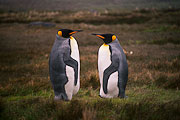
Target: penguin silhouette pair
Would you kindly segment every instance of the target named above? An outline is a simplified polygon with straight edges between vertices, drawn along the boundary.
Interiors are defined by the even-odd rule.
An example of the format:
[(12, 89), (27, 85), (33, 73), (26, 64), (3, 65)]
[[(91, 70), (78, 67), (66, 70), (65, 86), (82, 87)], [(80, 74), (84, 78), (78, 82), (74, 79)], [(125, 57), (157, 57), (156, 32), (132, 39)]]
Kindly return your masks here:
[[(50, 54), (49, 63), (49, 67), (50, 79), (54, 90), (55, 96), (54, 100), (63, 100), (67, 101), (72, 99), (72, 96), (76, 94), (79, 90), (80, 86), (80, 66), (79, 51), (77, 41), (71, 36), (77, 32), (81, 32), (83, 30), (79, 30), (59, 29), (56, 35), (56, 39), (53, 46)], [(120, 45), (118, 40), (114, 34), (91, 34), (97, 36), (103, 40), (104, 44), (99, 48), (98, 55), (98, 68), (101, 87), (100, 88), (100, 96), (104, 98), (112, 98), (116, 97), (125, 98), (125, 91), (126, 85), (128, 78), (128, 67), (126, 59), (126, 57), (121, 46)]]

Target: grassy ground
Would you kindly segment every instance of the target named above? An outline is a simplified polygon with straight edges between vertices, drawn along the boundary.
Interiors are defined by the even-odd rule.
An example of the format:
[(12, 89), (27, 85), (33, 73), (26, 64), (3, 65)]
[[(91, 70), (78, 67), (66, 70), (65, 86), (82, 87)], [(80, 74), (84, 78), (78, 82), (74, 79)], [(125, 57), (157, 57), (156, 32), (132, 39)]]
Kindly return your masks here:
[[(128, 12), (100, 12), (94, 13), (85, 11), (75, 12), (38, 12), (34, 11), (17, 13), (0, 13), (0, 19), (0, 77), (0, 118), (3, 119), (60, 119), (64, 120), (77, 119), (89, 120), (93, 119), (102, 120), (109, 120), (107, 119), (117, 120), (121, 119), (126, 120), (137, 120), (141, 119), (154, 120), (180, 120), (180, 72), (180, 14), (180, 10), (172, 10), (157, 11), (153, 10), (143, 10)], [(73, 96), (72, 101), (66, 102), (60, 101), (56, 102), (52, 100), (54, 96), (49, 78), (48, 69), (48, 60), (50, 51), (55, 38), (56, 31), (61, 28), (82, 29), (85, 31), (74, 35), (78, 42), (80, 51), (81, 67), (81, 88), (77, 95)], [(97, 67), (97, 53), (98, 49), (103, 42), (94, 36), (91, 36), (90, 33), (115, 33), (117, 36), (123, 48), (127, 51), (133, 51), (133, 54), (126, 53), (129, 67), (129, 79), (126, 92), (128, 99), (103, 99), (98, 96), (99, 92), (99, 81)], [(28, 23), (35, 21), (53, 22), (57, 25), (53, 27), (37, 26), (32, 26)]]

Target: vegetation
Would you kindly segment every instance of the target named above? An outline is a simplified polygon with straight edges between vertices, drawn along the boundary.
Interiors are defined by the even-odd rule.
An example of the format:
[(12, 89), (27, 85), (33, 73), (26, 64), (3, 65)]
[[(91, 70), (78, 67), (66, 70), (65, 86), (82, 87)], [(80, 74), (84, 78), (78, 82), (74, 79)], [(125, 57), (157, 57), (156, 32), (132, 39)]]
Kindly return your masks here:
[[(137, 120), (141, 119), (152, 120), (180, 120), (180, 72), (180, 33), (180, 9), (169, 9), (167, 10), (140, 10), (123, 12), (119, 11), (110, 11), (90, 12), (86, 11), (70, 12), (59, 11), (45, 12), (30, 11), (28, 12), (4, 12), (0, 13), (0, 89), (0, 119), (25, 119), (29, 120), (42, 119), (57, 119), (64, 120), (77, 119), (90, 120), (94, 119), (101, 120)], [(81, 67), (81, 88), (77, 95), (73, 96), (72, 102), (53, 101), (54, 95), (49, 78), (48, 65), (49, 54), (55, 38), (56, 31), (61, 28), (78, 29), (82, 29), (85, 31), (74, 35), (78, 42), (80, 51)], [(99, 81), (97, 67), (97, 55), (98, 49), (103, 42), (102, 40), (90, 35), (90, 33), (115, 33), (124, 49), (128, 52), (127, 57), (129, 69), (129, 79), (126, 92), (128, 99), (122, 99), (116, 98), (114, 99), (104, 99), (99, 97)], [(48, 22), (57, 25), (55, 26), (33, 25), (29, 23), (36, 21)], [(133, 54), (129, 53), (133, 50)]]

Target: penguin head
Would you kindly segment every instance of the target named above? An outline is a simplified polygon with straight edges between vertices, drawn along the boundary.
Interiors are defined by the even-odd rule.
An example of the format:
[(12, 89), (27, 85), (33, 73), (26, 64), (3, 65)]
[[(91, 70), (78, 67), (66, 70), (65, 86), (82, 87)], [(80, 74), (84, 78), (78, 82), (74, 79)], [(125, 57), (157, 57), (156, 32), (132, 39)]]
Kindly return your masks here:
[(76, 33), (79, 32), (83, 31), (81, 30), (77, 30), (63, 29), (59, 29), (57, 32), (57, 33), (60, 37), (69, 38), (71, 38), (69, 37)]
[(94, 34), (94, 33), (91, 35), (95, 35), (103, 40), (105, 44), (107, 44), (113, 42), (115, 39), (116, 41), (116, 36), (113, 34)]

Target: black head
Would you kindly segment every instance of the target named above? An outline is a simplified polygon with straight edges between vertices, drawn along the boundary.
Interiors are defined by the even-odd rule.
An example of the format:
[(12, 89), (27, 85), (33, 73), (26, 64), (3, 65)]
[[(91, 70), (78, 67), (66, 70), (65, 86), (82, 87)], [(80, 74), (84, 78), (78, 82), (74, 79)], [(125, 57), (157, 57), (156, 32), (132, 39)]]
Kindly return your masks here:
[(61, 29), (57, 31), (57, 34), (62, 37), (67, 38), (68, 38), (74, 34), (78, 32), (81, 32), (83, 30), (75, 30), (65, 29)]
[(107, 44), (110, 43), (116, 39), (116, 36), (113, 34), (93, 34), (91, 35), (95, 35), (102, 39), (106, 45)]

